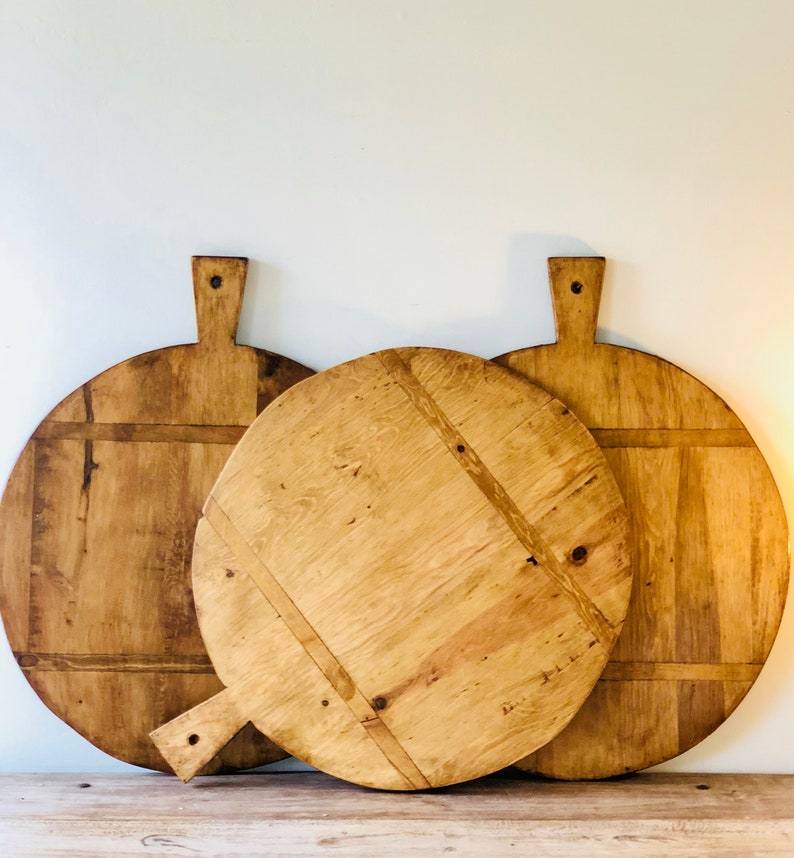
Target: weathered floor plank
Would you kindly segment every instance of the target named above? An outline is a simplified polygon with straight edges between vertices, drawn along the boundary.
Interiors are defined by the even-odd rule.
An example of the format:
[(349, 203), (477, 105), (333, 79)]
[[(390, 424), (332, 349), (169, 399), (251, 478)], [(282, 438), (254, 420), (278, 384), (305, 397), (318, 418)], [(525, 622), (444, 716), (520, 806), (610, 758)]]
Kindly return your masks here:
[(0, 774), (0, 853), (4, 856), (130, 856), (153, 855), (212, 856), (418, 855), (490, 855), (595, 856), (603, 855), (732, 856), (794, 854), (794, 775), (737, 775), (641, 774), (614, 781), (567, 783), (501, 775), (435, 791), (397, 794), (365, 790), (312, 771), (204, 777), (184, 786), (174, 777), (148, 773), (130, 775)]

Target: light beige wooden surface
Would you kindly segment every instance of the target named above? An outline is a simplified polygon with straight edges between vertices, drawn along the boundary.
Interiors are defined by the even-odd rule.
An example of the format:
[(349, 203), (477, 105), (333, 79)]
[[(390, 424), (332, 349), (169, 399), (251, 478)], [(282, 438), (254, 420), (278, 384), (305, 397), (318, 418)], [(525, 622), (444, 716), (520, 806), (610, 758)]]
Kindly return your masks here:
[(639, 774), (615, 781), (575, 783), (493, 777), (435, 791), (397, 794), (363, 790), (319, 773), (229, 775), (197, 779), (188, 785), (163, 775), (0, 775), (0, 842), (5, 858), (81, 858), (155, 855), (192, 856), (401, 856), (583, 856), (687, 856), (693, 858), (736, 856), (789, 856), (794, 854), (794, 775)]
[(205, 506), (194, 553), (194, 589), (203, 638), (227, 691), (153, 735), (179, 776), (189, 778), (217, 749), (217, 745), (249, 719), (287, 751), (323, 770), (358, 783), (389, 789), (421, 788), (465, 780), (505, 766), (554, 736), (576, 711), (600, 673), (625, 615), (631, 583), (627, 514), (611, 473), (595, 442), (567, 407), (524, 379), (483, 359), (444, 350), (407, 348), (365, 356), (310, 378), (285, 393), (260, 415), (232, 454)]
[[(35, 691), (54, 712), (101, 749), (125, 761), (157, 769), (167, 766), (147, 735), (154, 727), (214, 694), (221, 687), (204, 649), (194, 612), (190, 574), (192, 539), (202, 504), (235, 443), (262, 408), (280, 392), (311, 372), (293, 361), (262, 350), (234, 345), (247, 268), (246, 259), (197, 257), (192, 262), (199, 340), (197, 344), (161, 349), (128, 360), (99, 375), (62, 401), (38, 427), (15, 467), (0, 506), (0, 610), (15, 657)], [(220, 758), (207, 762), (212, 769), (255, 765), (280, 758), (284, 754), (249, 725)]]
[(630, 512), (635, 549), (635, 585), (627, 621), (610, 661), (590, 698), (563, 733), (521, 765), (550, 776), (568, 778), (604, 777), (661, 763), (696, 744), (726, 719), (753, 684), (769, 652), (779, 625), (789, 580), (788, 531), (782, 503), (768, 467), (745, 427), (724, 401), (696, 379), (667, 361), (625, 348), (594, 342), (604, 271), (603, 258), (559, 258), (548, 261), (558, 336), (558, 344), (520, 350), (496, 359), (564, 399), (591, 430), (614, 471)]

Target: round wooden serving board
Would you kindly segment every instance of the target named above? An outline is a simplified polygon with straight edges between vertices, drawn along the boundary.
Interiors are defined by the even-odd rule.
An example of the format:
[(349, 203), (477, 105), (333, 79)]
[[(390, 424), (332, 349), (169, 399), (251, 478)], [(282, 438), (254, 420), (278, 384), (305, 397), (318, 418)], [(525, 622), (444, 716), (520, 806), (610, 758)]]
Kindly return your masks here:
[(554, 736), (575, 712), (597, 679), (624, 618), (631, 586), (627, 515), (610, 470), (592, 438), (565, 405), (513, 373), (479, 358), (444, 350), (407, 348), (376, 353), (334, 368), (297, 385), (264, 411), (239, 443), (211, 493), (197, 531), (193, 565), (196, 601), (202, 635), (227, 691), (152, 734), (180, 777), (189, 778), (240, 725), (250, 720), (293, 755), (331, 774), (368, 786), (391, 789), (434, 787), (473, 778), (507, 765)]
[(626, 624), (608, 665), (587, 702), (558, 737), (519, 765), (547, 776), (570, 779), (600, 778), (636, 770), (670, 759), (703, 739), (728, 717), (755, 681), (774, 641), (784, 605), (789, 569), (787, 524), (781, 500), (766, 463), (741, 422), (722, 399), (693, 377), (666, 361), (627, 348), (594, 343), (605, 262), (600, 258), (558, 258), (548, 261), (558, 336), (557, 344), (519, 350), (496, 359), (564, 399), (591, 430), (610, 463), (629, 509), (635, 549), (635, 586)]
[[(201, 507), (236, 441), (268, 402), (312, 371), (292, 361), (263, 350), (238, 346), (234, 342), (247, 269), (246, 259), (195, 257), (193, 271), (199, 343), (151, 351), (107, 370), (64, 399), (37, 428), (14, 468), (0, 506), (0, 606), (11, 647), (27, 679), (49, 708), (95, 745), (118, 759), (149, 768), (170, 771), (147, 734), (156, 726), (215, 694), (221, 687), (203, 646), (194, 612), (190, 574), (192, 542)], [(207, 772), (255, 766), (284, 757), (282, 751), (249, 726), (215, 759), (207, 761)]]

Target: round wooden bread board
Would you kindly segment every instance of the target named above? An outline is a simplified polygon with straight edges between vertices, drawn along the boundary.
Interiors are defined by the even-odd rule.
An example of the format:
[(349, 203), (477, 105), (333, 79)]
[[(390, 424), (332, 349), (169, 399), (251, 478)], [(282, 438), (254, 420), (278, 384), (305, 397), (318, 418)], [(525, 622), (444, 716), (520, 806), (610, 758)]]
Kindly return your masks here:
[(549, 267), (558, 343), (519, 350), (495, 359), (565, 400), (593, 433), (611, 466), (629, 509), (635, 549), (635, 586), (625, 627), (599, 682), (571, 724), (555, 739), (518, 765), (546, 776), (569, 779), (604, 778), (666, 761), (701, 741), (728, 717), (753, 684), (772, 646), (783, 611), (789, 575), (788, 530), (782, 502), (767, 465), (743, 424), (720, 397), (692, 376), (667, 361), (631, 349), (594, 342), (605, 264), (602, 258), (552, 258)]
[(480, 358), (440, 349), (404, 348), (371, 354), (316, 375), (289, 390), (259, 416), (235, 449), (211, 493), (197, 529), (193, 563), (194, 590), (202, 636), (226, 691), (153, 733), (154, 739), (179, 776), (187, 780), (249, 719), (288, 752), (323, 771), (363, 785), (397, 790), (440, 786), (473, 778), (506, 766), (554, 736), (572, 716), (598, 678), (623, 621), (631, 587), (627, 516), (612, 474), (593, 439), (566, 406), (519, 376)]
[[(312, 372), (296, 362), (263, 350), (234, 345), (247, 268), (246, 258), (194, 257), (193, 274), (199, 342), (161, 349), (128, 360), (97, 376), (62, 401), (39, 426), (19, 457), (0, 504), (0, 608), (14, 656), (34, 690), (53, 712), (100, 749), (121, 760), (144, 767), (170, 771), (147, 734), (158, 725), (215, 694), (221, 687), (203, 645), (195, 616), (190, 574), (193, 535), (203, 502), (238, 438), (270, 400)], [(252, 767), (285, 757), (284, 752), (248, 725), (218, 757), (207, 761), (206, 772)]]

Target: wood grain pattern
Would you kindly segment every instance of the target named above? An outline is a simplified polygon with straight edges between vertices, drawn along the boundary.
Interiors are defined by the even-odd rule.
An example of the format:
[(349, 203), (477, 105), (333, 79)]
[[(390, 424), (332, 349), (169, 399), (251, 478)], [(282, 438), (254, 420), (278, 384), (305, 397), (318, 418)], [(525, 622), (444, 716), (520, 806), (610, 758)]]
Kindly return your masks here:
[(598, 856), (673, 856), (686, 858), (791, 855), (794, 844), (794, 775), (642, 774), (605, 782), (566, 782), (499, 776), (427, 793), (396, 794), (361, 790), (320, 773), (297, 773), (255, 773), (197, 779), (187, 787), (172, 779), (154, 775), (0, 775), (0, 832), (6, 855), (23, 858), (168, 855), (223, 856), (304, 856), (341, 855), (351, 858), (379, 856), (495, 856), (522, 855), (591, 858)]
[[(13, 471), (0, 506), (0, 606), (9, 640), (25, 676), (50, 709), (101, 749), (122, 760), (150, 768), (170, 770), (147, 735), (158, 724), (214, 695), (222, 688), (206, 655), (195, 616), (190, 576), (193, 534), (204, 500), (236, 442), (261, 409), (281, 391), (311, 374), (304, 366), (265, 351), (234, 344), (247, 268), (246, 259), (197, 257), (192, 262), (199, 342), (157, 350), (128, 360), (99, 375), (63, 400), (37, 428)], [(249, 726), (220, 757), (207, 761), (211, 770), (258, 765), (284, 756), (283, 752)]]
[[(237, 446), (212, 491), (196, 534), (192, 577), (201, 631), (219, 676), (258, 727), (290, 753), (332, 774), (364, 785), (399, 790), (444, 785), (498, 769), (555, 735), (585, 697), (604, 665), (622, 623), (631, 585), (627, 514), (611, 473), (593, 438), (563, 404), (517, 376), (480, 358), (434, 349), (400, 349), (377, 353), (333, 368), (286, 392), (259, 417)], [(196, 712), (154, 731), (153, 738), (181, 777), (188, 779), (214, 747)]]
[(725, 402), (699, 381), (667, 361), (629, 349), (594, 342), (605, 261), (601, 258), (561, 258), (548, 261), (558, 338), (557, 344), (520, 350), (495, 359), (565, 400), (592, 432), (610, 464), (629, 508), (635, 549), (635, 586), (627, 620), (611, 659), (590, 698), (563, 733), (520, 765), (544, 775), (571, 779), (608, 777), (662, 762), (695, 745), (724, 721), (750, 688), (772, 646), (784, 605), (789, 573), (788, 528), (780, 497), (765, 461), (743, 425)]

